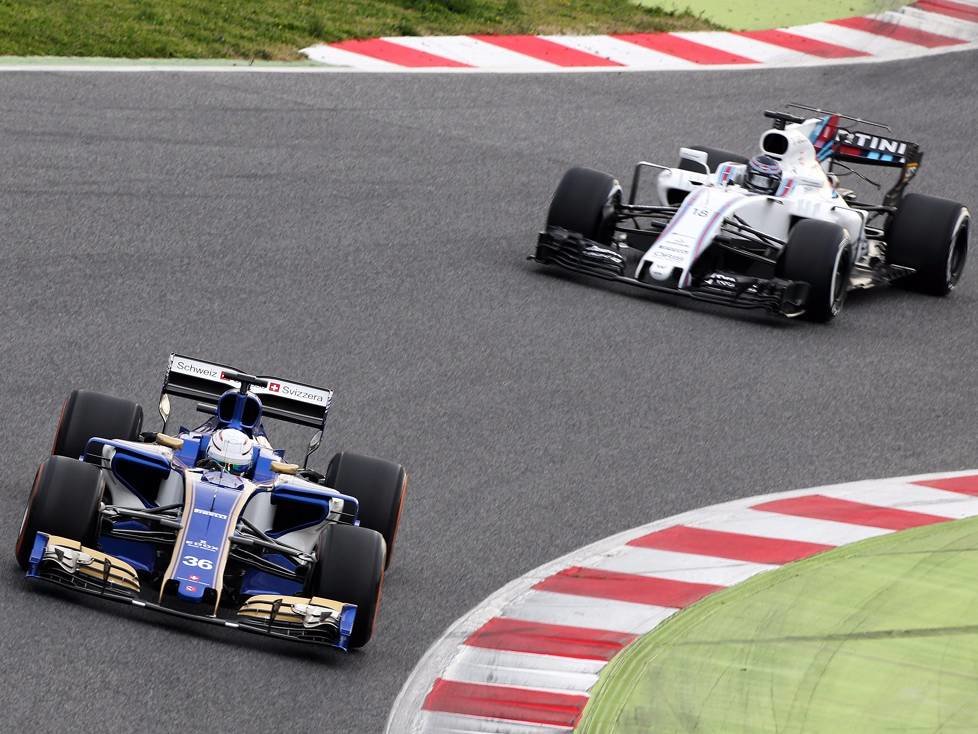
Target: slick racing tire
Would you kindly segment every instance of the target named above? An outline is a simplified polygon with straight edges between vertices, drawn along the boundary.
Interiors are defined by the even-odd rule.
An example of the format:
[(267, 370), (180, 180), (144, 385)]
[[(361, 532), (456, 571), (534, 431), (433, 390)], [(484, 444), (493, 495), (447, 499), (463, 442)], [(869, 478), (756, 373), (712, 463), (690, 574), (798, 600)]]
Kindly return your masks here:
[(380, 599), (384, 570), (384, 541), (380, 534), (367, 528), (349, 525), (329, 524), (322, 531), (317, 546), (317, 561), (311, 572), (308, 591), (311, 595), (357, 605), (353, 629), (349, 642), (350, 648), (360, 648), (370, 640)]
[(967, 258), (970, 229), (970, 214), (964, 206), (949, 200), (918, 194), (907, 194), (902, 200), (886, 231), (887, 259), (890, 264), (914, 268), (917, 272), (898, 282), (913, 290), (936, 296), (946, 296), (953, 290), (962, 275)]
[(830, 321), (841, 313), (847, 293), (852, 262), (852, 250), (846, 231), (835, 223), (816, 220), (802, 220), (792, 228), (785, 248), (777, 265), (777, 276), (785, 279), (809, 283), (809, 290), (802, 319), (824, 323)]
[[(740, 154), (728, 152), (723, 150), (705, 146), (694, 145), (696, 146), (683, 146), (699, 151), (707, 153), (707, 164), (711, 173), (716, 171), (719, 165), (725, 162), (732, 162), (738, 164), (748, 164), (748, 158)], [(681, 159), (677, 167), (681, 170), (685, 170), (693, 172), (702, 173), (698, 166), (693, 162), (686, 159)]]
[(553, 196), (547, 216), (547, 227), (559, 227), (578, 234), (599, 244), (607, 245), (611, 243), (616, 222), (616, 211), (621, 199), (621, 187), (615, 177), (589, 168), (576, 167), (567, 171), (562, 178)]
[(360, 526), (380, 532), (386, 544), (386, 557), (385, 568), (390, 565), (407, 487), (407, 476), (403, 467), (395, 463), (349, 452), (339, 452), (331, 460), (325, 476), (326, 485), (344, 494), (352, 496), (358, 500)]
[(81, 457), (89, 440), (94, 437), (110, 439), (137, 440), (141, 429), (143, 416), (142, 408), (134, 402), (86, 390), (73, 390), (63, 406), (51, 454), (75, 458)]
[(45, 460), (37, 471), (16, 545), (16, 558), (21, 567), (26, 570), (37, 532), (44, 532), (74, 540), (90, 547), (94, 546), (98, 536), (99, 511), (104, 489), (103, 473), (97, 466), (62, 456), (52, 456)]

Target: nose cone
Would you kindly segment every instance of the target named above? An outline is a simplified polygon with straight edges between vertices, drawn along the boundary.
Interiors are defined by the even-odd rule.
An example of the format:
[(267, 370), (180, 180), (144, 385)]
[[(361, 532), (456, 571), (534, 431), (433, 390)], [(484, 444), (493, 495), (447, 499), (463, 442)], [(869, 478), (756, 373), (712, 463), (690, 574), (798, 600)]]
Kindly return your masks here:
[(184, 579), (174, 578), (167, 581), (164, 585), (161, 597), (161, 604), (169, 609), (197, 615), (212, 614), (216, 611), (218, 596), (217, 590), (204, 583), (196, 582)]

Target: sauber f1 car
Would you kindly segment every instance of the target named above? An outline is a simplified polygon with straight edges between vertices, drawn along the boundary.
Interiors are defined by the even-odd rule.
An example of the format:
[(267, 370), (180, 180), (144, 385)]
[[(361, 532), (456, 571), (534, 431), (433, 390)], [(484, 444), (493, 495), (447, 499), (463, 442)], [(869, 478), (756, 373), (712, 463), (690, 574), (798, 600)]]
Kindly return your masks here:
[[(891, 138), (886, 125), (802, 105), (788, 105), (809, 115), (765, 111), (774, 124), (760, 138), (761, 154), (752, 158), (707, 147), (682, 147), (677, 168), (642, 161), (636, 165), (627, 199), (614, 176), (583, 167), (567, 171), (555, 192), (532, 261), (643, 288), (741, 308), (760, 308), (785, 316), (825, 322), (840, 314), (848, 290), (898, 282), (914, 290), (940, 296), (949, 294), (961, 277), (967, 254), (971, 215), (964, 206), (949, 200), (904, 192), (919, 167), (923, 155), (916, 143)], [(881, 189), (853, 165), (898, 168), (898, 179), (879, 204), (866, 203), (839, 182), (853, 175)], [(642, 174), (654, 174), (657, 202), (638, 203)]]
[[(324, 475), (308, 468), (308, 459), (321, 443), (333, 391), (295, 382), (246, 374), (230, 367), (171, 354), (158, 408), (164, 424), (159, 432), (142, 432), (143, 409), (134, 402), (76, 389), (64, 404), (51, 454), (38, 468), (16, 546), (16, 557), (27, 576), (114, 600), (215, 624), (286, 639), (348, 649), (362, 647), (371, 637), (385, 569), (391, 557), (408, 478), (400, 465), (347, 452), (336, 453)], [(285, 450), (274, 449), (265, 431), (268, 418), (315, 428), (301, 465), (285, 461)], [(199, 426), (169, 434), (170, 396), (197, 400), (197, 410), (210, 416)]]

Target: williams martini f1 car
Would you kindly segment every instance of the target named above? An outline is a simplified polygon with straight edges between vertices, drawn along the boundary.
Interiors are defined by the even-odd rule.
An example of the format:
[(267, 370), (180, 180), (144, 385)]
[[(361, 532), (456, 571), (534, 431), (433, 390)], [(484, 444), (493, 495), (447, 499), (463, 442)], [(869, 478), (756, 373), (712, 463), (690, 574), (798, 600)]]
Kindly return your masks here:
[[(246, 374), (227, 366), (172, 354), (162, 388), (158, 408), (164, 424), (159, 432), (142, 432), (142, 407), (130, 401), (82, 390), (73, 391), (63, 406), (51, 454), (38, 468), (16, 546), (16, 558), (29, 577), (115, 600), (216, 624), (286, 639), (348, 649), (362, 647), (371, 637), (385, 569), (390, 562), (408, 479), (401, 465), (348, 452), (335, 454), (324, 475), (307, 467), (309, 458), (321, 443), (333, 391), (295, 382)], [(268, 418), (315, 428), (301, 465), (285, 461), (285, 451), (273, 448), (264, 426)], [(170, 396), (197, 401), (197, 410), (209, 416), (201, 425), (169, 434)]]
[[(810, 115), (765, 111), (774, 124), (760, 138), (760, 154), (752, 158), (707, 147), (682, 147), (679, 165), (673, 168), (643, 161), (636, 165), (627, 199), (615, 177), (588, 168), (573, 168), (564, 175), (553, 196), (544, 230), (530, 259), (540, 263), (643, 288), (741, 308), (761, 308), (788, 317), (827, 322), (840, 314), (848, 290), (898, 282), (913, 290), (939, 296), (948, 295), (961, 278), (967, 255), (971, 215), (963, 205), (940, 198), (904, 192), (921, 164), (922, 154), (918, 144), (889, 137), (889, 126), (801, 105), (788, 105)], [(862, 202), (854, 191), (840, 186), (843, 177), (854, 176), (880, 188), (853, 165), (898, 168), (898, 179), (879, 204)], [(642, 173), (655, 175), (656, 202), (637, 202)]]

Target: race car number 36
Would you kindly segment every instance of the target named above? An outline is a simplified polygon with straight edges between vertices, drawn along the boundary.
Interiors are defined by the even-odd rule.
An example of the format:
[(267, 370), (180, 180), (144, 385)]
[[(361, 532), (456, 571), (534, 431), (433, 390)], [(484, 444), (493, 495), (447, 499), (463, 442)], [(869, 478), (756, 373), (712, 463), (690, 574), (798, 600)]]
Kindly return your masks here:
[(211, 570), (214, 566), (213, 562), (207, 559), (201, 559), (194, 556), (187, 555), (182, 558), (182, 564), (202, 569), (203, 570)]

